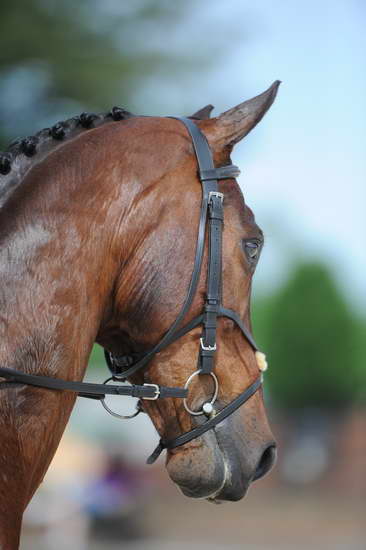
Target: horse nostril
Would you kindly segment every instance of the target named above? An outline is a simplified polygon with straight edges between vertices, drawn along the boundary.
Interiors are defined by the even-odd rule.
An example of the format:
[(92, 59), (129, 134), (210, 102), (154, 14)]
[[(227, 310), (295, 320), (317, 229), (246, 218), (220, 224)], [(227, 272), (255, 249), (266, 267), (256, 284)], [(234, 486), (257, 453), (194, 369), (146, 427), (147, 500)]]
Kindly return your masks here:
[(253, 480), (259, 479), (265, 475), (271, 468), (275, 462), (277, 453), (276, 448), (276, 444), (270, 444), (264, 451), (258, 463), (255, 474)]

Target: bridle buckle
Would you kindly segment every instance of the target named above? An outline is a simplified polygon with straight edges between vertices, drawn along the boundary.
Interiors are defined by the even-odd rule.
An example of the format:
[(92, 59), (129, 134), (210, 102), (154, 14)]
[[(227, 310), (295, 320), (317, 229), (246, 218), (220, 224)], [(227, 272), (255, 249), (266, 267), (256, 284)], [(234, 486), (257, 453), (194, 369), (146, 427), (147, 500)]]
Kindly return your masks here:
[(222, 204), (224, 199), (224, 194), (220, 192), (215, 191), (211, 191), (209, 192), (209, 196), (208, 198), (210, 202), (211, 198), (211, 197), (215, 197), (220, 198)]
[(147, 387), (151, 387), (155, 389), (155, 395), (152, 397), (144, 397), (141, 399), (146, 400), (151, 400), (153, 401), (158, 399), (160, 395), (160, 389), (158, 385), (156, 384), (151, 384), (145, 383), (144, 386)]
[(216, 351), (216, 341), (214, 345), (215, 346), (209, 346), (211, 345), (205, 346), (203, 342), (203, 338), (201, 336), (200, 341), (201, 349), (205, 351)]

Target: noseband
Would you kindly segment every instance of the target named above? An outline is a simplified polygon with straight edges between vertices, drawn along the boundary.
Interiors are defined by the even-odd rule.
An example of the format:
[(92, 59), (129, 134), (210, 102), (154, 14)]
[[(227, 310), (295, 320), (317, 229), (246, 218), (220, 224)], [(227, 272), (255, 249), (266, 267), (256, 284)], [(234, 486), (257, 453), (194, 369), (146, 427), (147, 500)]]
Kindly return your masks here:
[[(202, 188), (202, 196), (199, 225), (193, 269), (186, 298), (176, 319), (160, 341), (150, 350), (143, 354), (116, 356), (105, 349), (106, 361), (112, 375), (104, 384), (81, 383), (28, 374), (9, 368), (0, 368), (0, 376), (7, 380), (5, 384), (20, 383), (51, 389), (77, 392), (79, 396), (99, 399), (108, 412), (121, 418), (132, 418), (142, 410), (139, 400), (137, 412), (128, 417), (115, 414), (105, 403), (105, 395), (129, 395), (144, 400), (153, 400), (169, 397), (183, 398), (184, 408), (193, 416), (206, 415), (207, 420), (197, 427), (170, 440), (161, 439), (158, 445), (147, 461), (150, 465), (156, 460), (164, 448), (172, 449), (185, 444), (212, 429), (235, 411), (251, 397), (262, 385), (262, 372), (251, 385), (242, 393), (219, 411), (215, 410), (214, 406), (219, 390), (217, 378), (213, 371), (216, 350), (217, 321), (218, 317), (226, 317), (234, 321), (260, 359), (258, 363), (260, 370), (265, 370), (265, 362), (252, 336), (237, 313), (222, 306), (221, 284), (222, 272), (222, 236), (224, 213), (224, 194), (219, 192), (218, 181), (222, 179), (235, 178), (240, 172), (236, 166), (230, 165), (215, 169), (211, 151), (205, 136), (194, 122), (187, 118), (170, 117), (182, 121), (190, 135), (198, 164), (198, 174)], [(127, 386), (123, 385), (108, 386), (107, 382), (114, 380), (124, 381), (140, 370), (146, 367), (155, 355), (201, 324), (202, 328), (198, 356), (197, 369), (191, 374), (183, 388), (173, 388), (149, 384)], [(191, 410), (186, 401), (191, 381), (195, 376), (210, 375), (214, 383), (214, 393), (210, 401), (204, 403), (198, 411)], [(196, 294), (201, 272), (206, 236), (208, 232), (208, 260), (206, 297), (202, 312), (182, 327), (183, 320), (190, 309)]]

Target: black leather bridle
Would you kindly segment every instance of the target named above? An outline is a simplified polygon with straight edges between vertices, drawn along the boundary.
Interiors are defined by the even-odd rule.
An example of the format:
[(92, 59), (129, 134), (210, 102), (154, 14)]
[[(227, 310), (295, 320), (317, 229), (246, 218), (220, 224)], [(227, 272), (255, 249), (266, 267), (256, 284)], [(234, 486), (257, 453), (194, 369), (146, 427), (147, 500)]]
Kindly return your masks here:
[[(148, 352), (140, 354), (116, 356), (105, 350), (106, 360), (112, 375), (104, 384), (96, 384), (68, 381), (47, 377), (23, 373), (14, 369), (0, 367), (0, 377), (6, 378), (5, 387), (10, 383), (18, 383), (51, 389), (77, 392), (79, 396), (92, 398), (101, 400), (106, 409), (117, 417), (106, 405), (104, 399), (106, 395), (127, 395), (149, 400), (169, 397), (183, 398), (186, 410), (193, 415), (205, 414), (208, 418), (203, 424), (171, 440), (161, 439), (158, 445), (147, 461), (150, 465), (156, 460), (164, 448), (171, 449), (185, 444), (213, 428), (234, 412), (260, 388), (263, 380), (261, 372), (254, 382), (242, 393), (218, 412), (213, 407), (218, 391), (218, 382), (214, 373), (216, 345), (217, 317), (226, 317), (235, 322), (255, 352), (260, 353), (252, 336), (237, 313), (222, 306), (221, 288), (222, 268), (222, 234), (224, 214), (224, 195), (218, 189), (218, 180), (236, 177), (239, 173), (238, 167), (231, 165), (215, 168), (211, 151), (205, 136), (191, 119), (186, 118), (170, 117), (181, 121), (186, 127), (191, 137), (198, 164), (198, 174), (202, 187), (202, 198), (199, 225), (193, 270), (186, 298), (176, 319), (160, 341)], [(107, 386), (109, 380), (126, 380), (141, 369), (145, 368), (155, 355), (199, 325), (202, 325), (197, 369), (188, 379), (184, 388), (173, 388), (152, 384)], [(193, 411), (188, 407), (186, 399), (190, 382), (195, 375), (210, 375), (215, 383), (214, 397), (210, 402), (204, 403), (199, 411)], [(201, 271), (206, 238), (208, 232), (208, 264), (206, 297), (202, 312), (182, 327), (182, 323), (192, 304), (196, 293)], [(141, 410), (140, 406), (137, 412), (129, 417), (135, 416)]]

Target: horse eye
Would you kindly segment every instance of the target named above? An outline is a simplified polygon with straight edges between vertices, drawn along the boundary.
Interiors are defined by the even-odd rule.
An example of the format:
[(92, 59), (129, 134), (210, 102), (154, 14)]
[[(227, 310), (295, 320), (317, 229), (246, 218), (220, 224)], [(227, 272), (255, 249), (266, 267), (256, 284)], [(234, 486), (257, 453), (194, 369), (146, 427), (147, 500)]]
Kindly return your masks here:
[(247, 258), (249, 262), (253, 263), (257, 261), (259, 256), (260, 250), (260, 243), (256, 241), (245, 241), (244, 244), (244, 250)]

